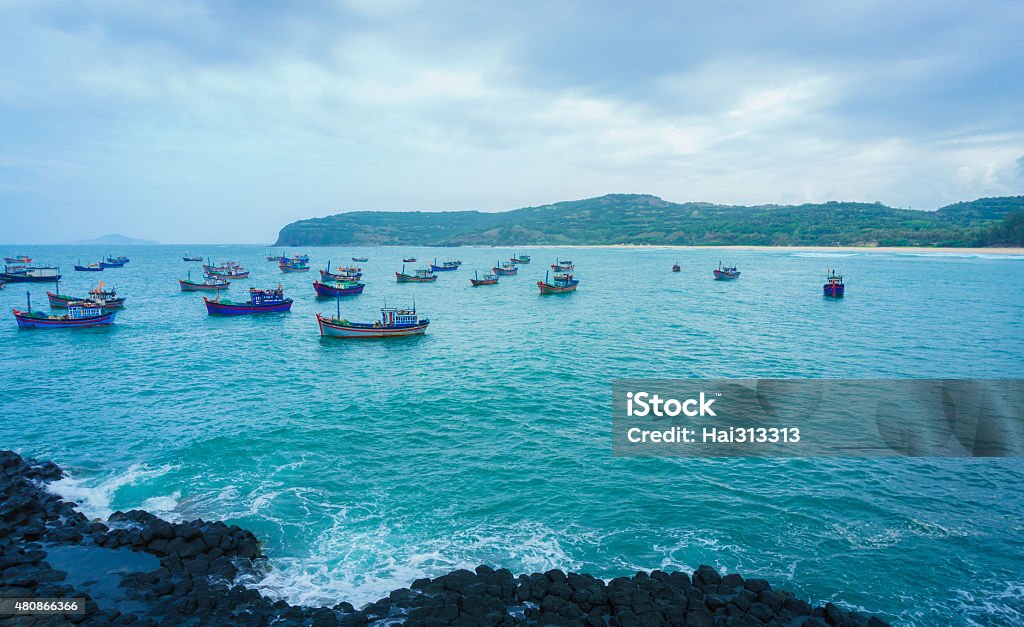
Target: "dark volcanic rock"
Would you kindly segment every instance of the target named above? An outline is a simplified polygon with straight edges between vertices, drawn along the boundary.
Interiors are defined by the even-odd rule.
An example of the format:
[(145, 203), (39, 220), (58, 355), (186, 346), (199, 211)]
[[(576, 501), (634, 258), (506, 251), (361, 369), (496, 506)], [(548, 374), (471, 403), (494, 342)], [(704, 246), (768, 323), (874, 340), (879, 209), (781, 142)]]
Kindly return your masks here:
[[(258, 540), (251, 532), (216, 520), (170, 523), (142, 510), (113, 513), (106, 523), (89, 520), (71, 504), (46, 491), (43, 484), (63, 477), (63, 471), (51, 462), (42, 463), (0, 450), (0, 596), (39, 598), (85, 598), (86, 614), (51, 617), (54, 624), (114, 625), (206, 624), (363, 626), (375, 621), (416, 625), (695, 625), (840, 625), (882, 627), (885, 621), (846, 611), (831, 603), (818, 608), (785, 592), (773, 591), (767, 581), (730, 574), (723, 576), (709, 566), (700, 566), (691, 576), (681, 572), (641, 572), (607, 582), (589, 575), (555, 570), (516, 577), (506, 569), (482, 565), (473, 571), (460, 569), (434, 579), (422, 578), (359, 610), (343, 600), (332, 607), (308, 608), (272, 600), (234, 581), (242, 572), (253, 581), (267, 571)], [(37, 624), (34, 617), (19, 617), (9, 624)]]

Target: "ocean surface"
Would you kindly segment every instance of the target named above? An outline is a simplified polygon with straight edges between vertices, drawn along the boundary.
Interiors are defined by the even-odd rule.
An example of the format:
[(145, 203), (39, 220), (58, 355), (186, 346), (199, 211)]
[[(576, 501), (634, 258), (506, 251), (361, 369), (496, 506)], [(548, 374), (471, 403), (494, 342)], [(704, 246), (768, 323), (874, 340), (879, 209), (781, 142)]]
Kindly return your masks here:
[[(0, 446), (57, 462), (74, 475), (53, 487), (95, 516), (141, 507), (172, 519), (224, 518), (264, 537), (273, 570), (257, 587), (268, 594), (305, 604), (366, 603), (422, 577), (486, 563), (525, 573), (563, 567), (608, 578), (649, 569), (692, 569), (703, 563), (768, 580), (813, 601), (832, 600), (909, 624), (1020, 624), (1024, 619), (1024, 461), (1017, 459), (613, 459), (610, 436), (611, 380), (630, 377), (1024, 378), (1024, 257), (976, 254), (630, 249), (528, 249), (535, 262), (493, 287), (470, 288), (468, 276), (516, 253), (512, 249), (308, 248), (314, 272), (283, 275), (261, 246), (191, 246), (187, 249), (218, 261), (240, 260), (253, 274), (230, 289), (239, 298), (248, 286), (283, 286), (295, 302), (291, 313), (239, 318), (209, 318), (198, 293), (180, 293), (176, 280), (202, 267), (181, 261), (186, 247), (10, 247), (64, 269), (61, 292), (81, 294), (101, 279), (127, 298), (127, 306), (110, 329), (19, 331), (9, 310), (32, 292), (34, 308), (45, 309), (45, 285), (12, 284), (0, 291), (0, 364)], [(382, 304), (414, 305), (433, 322), (424, 337), (377, 341), (321, 340), (313, 313), (336, 311), (334, 300), (316, 301), (312, 286), (317, 266), (346, 263), (365, 254), (365, 294), (341, 300), (343, 317), (372, 322)], [(459, 256), (465, 264), (432, 284), (395, 284), (394, 273), (410, 253), (422, 260)], [(540, 297), (534, 284), (557, 255), (573, 257), (581, 283), (574, 295)], [(109, 253), (131, 257), (125, 269), (75, 274), (71, 266)], [(828, 266), (846, 276), (847, 298), (824, 300), (820, 289)], [(743, 276), (736, 282), (713, 282), (710, 270), (721, 261), (738, 264)]]

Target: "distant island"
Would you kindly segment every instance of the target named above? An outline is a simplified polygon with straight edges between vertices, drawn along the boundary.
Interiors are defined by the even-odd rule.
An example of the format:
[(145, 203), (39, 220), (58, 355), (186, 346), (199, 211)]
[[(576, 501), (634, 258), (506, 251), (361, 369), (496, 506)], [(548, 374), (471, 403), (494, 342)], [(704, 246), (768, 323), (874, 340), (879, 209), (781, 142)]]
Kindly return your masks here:
[(475, 245), (751, 245), (774, 246), (923, 246), (950, 247), (1024, 246), (1024, 196), (986, 198), (953, 204), (934, 211), (899, 209), (878, 203), (830, 202), (818, 204), (739, 206), (696, 202), (676, 203), (646, 194), (613, 194), (600, 197), (491, 213), (475, 211), (419, 212), (357, 211), (297, 221), (282, 227), (275, 246), (383, 245), (425, 245), (448, 246)]
[(70, 243), (76, 245), (110, 245), (114, 246), (123, 245), (155, 245), (160, 243), (155, 241), (130, 237), (119, 234), (107, 234), (92, 239), (75, 241)]

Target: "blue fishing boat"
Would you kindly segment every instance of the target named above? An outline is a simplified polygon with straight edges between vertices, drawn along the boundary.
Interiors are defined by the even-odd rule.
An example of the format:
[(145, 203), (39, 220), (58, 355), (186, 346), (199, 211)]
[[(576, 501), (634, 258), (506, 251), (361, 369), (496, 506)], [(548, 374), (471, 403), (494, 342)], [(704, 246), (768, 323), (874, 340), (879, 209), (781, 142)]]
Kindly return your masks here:
[(32, 258), (24, 253), (18, 253), (11, 257), (4, 257), (4, 263), (14, 265), (27, 265), (32, 262)]
[(209, 315), (244, 315), (275, 312), (285, 312), (289, 311), (293, 302), (291, 298), (285, 298), (283, 294), (283, 288), (279, 285), (276, 289), (264, 290), (253, 288), (249, 290), (250, 297), (248, 301), (240, 303), (222, 299), (218, 297), (212, 300), (203, 296)]
[(118, 297), (116, 289), (106, 290), (102, 282), (98, 286), (89, 291), (86, 298), (59, 294), (59, 282), (55, 288), (56, 292), (46, 291), (50, 308), (68, 308), (76, 303), (91, 303), (102, 307), (107, 310), (124, 308), (126, 297)]
[(412, 309), (402, 309), (384, 306), (381, 310), (381, 320), (371, 323), (351, 322), (340, 317), (340, 299), (336, 318), (330, 318), (317, 313), (317, 319), (322, 337), (346, 338), (376, 338), (410, 336), (424, 334), (430, 322), (429, 319), (419, 319), (414, 305)]
[(7, 283), (26, 282), (53, 282), (59, 280), (61, 276), (58, 268), (38, 266), (4, 265), (4, 272), (0, 273), (0, 280)]
[(570, 260), (562, 260), (556, 259), (555, 263), (551, 265), (551, 269), (557, 272), (568, 272), (574, 270), (574, 263)]
[(431, 265), (431, 269), (433, 272), (450, 271), (458, 270), (462, 262), (459, 260), (447, 260), (438, 265), (436, 257)]
[(515, 263), (510, 261), (508, 262), (498, 262), (496, 266), (492, 268), (493, 273), (500, 276), (507, 276), (516, 275), (518, 272), (518, 268)]
[(316, 280), (313, 284), (318, 297), (332, 297), (361, 294), (365, 287), (364, 283), (346, 281), (330, 282), (323, 283)]
[(282, 258), (279, 264), (280, 270), (285, 273), (306, 272), (310, 270), (310, 267), (307, 261), (299, 257), (292, 258)]
[(26, 292), (27, 302), (27, 310), (23, 311), (16, 309), (11, 310), (20, 328), (40, 328), (44, 329), (65, 328), (81, 328), (111, 325), (114, 321), (116, 311), (109, 311), (101, 305), (90, 302), (75, 302), (69, 306), (66, 315), (51, 315), (32, 311), (30, 293)]
[(736, 266), (723, 266), (720, 261), (719, 267), (713, 270), (715, 280), (734, 280), (740, 276), (740, 271), (737, 270)]
[(523, 265), (530, 264), (531, 260), (531, 256), (524, 254), (520, 254), (518, 255), (514, 255), (511, 259), (512, 263), (517, 264)]
[(104, 267), (101, 262), (96, 262), (89, 264), (82, 265), (79, 260), (79, 263), (74, 265), (74, 270), (80, 272), (100, 272), (104, 270)]
[(128, 257), (122, 256), (116, 257), (112, 257), (108, 255), (108, 257), (100, 262), (100, 263), (103, 268), (120, 268), (130, 261)]
[(332, 273), (331, 268), (331, 261), (329, 260), (327, 264), (326, 270), (322, 269), (319, 271), (322, 281), (358, 282), (362, 276), (361, 268), (355, 267), (347, 267), (337, 268)]
[(368, 258), (364, 257), (356, 257), (354, 256), (350, 258), (353, 262), (357, 262), (361, 263), (369, 261), (368, 260)]
[(431, 269), (424, 268), (415, 270), (413, 274), (406, 273), (404, 264), (401, 272), (396, 272), (396, 281), (400, 283), (412, 282), (419, 283), (434, 282), (438, 278)]
[(825, 297), (834, 298), (844, 298), (845, 288), (842, 275), (838, 275), (835, 269), (829, 269), (827, 275), (826, 282), (823, 287), (824, 295)]
[(549, 281), (548, 273), (546, 271), (545, 279), (537, 283), (541, 295), (550, 294), (560, 294), (575, 291), (580, 280), (574, 278), (572, 274), (556, 274), (553, 281)]
[(186, 251), (183, 257), (183, 261), (188, 262), (199, 262), (203, 261), (203, 256), (191, 256), (187, 250)]

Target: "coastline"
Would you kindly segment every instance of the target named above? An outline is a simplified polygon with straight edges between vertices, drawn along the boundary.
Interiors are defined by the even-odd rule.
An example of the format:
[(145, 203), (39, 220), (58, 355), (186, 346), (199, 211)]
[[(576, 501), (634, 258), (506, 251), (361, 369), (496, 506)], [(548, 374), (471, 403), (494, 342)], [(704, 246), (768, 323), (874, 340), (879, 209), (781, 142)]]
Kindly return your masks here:
[(645, 245), (618, 244), (614, 245), (577, 245), (555, 246), (522, 246), (516, 248), (566, 248), (589, 249), (655, 249), (678, 250), (725, 250), (756, 251), (813, 252), (858, 252), (968, 254), (1024, 255), (1024, 248), (1002, 247), (983, 248), (973, 247), (890, 247), (826, 246), (772, 246), (738, 245), (703, 246), (671, 245)]
[(816, 607), (786, 591), (776, 590), (764, 579), (746, 579), (734, 573), (723, 576), (707, 565), (691, 573), (652, 571), (606, 581), (588, 575), (554, 570), (515, 577), (509, 570), (482, 565), (472, 571), (461, 569), (433, 579), (421, 579), (359, 609), (341, 599), (332, 607), (309, 608), (271, 599), (246, 586), (259, 581), (271, 567), (254, 533), (219, 521), (168, 522), (144, 511), (114, 512), (106, 521), (88, 520), (74, 504), (48, 491), (46, 485), (66, 475), (56, 464), (25, 458), (11, 451), (0, 451), (0, 597), (27, 599), (84, 599), (82, 614), (14, 617), (16, 624), (63, 622), (88, 625), (125, 624), (266, 624), (367, 625), (373, 623), (423, 625), (513, 625), (517, 624), (614, 625), (829, 625), (881, 627), (888, 624), (877, 617), (846, 611), (831, 603)]

